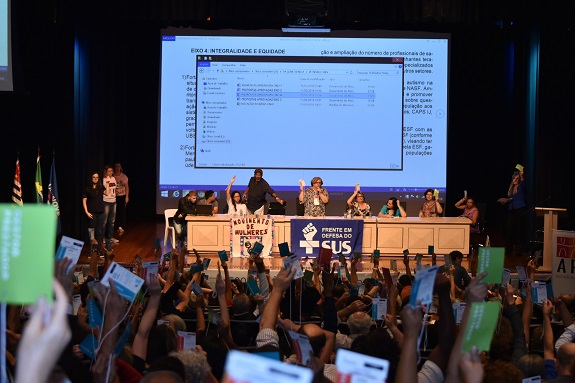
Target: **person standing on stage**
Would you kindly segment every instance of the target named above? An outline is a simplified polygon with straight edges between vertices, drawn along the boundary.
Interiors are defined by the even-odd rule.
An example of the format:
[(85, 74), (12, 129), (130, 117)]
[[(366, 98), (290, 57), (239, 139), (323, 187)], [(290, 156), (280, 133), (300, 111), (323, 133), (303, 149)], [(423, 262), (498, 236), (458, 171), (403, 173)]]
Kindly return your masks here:
[(523, 251), (523, 224), (525, 213), (527, 209), (526, 194), (524, 179), (524, 168), (519, 164), (520, 169), (516, 169), (513, 174), (506, 198), (497, 199), (499, 203), (507, 207), (508, 211), (506, 226), (506, 238), (505, 242), (506, 254), (522, 255)]
[(104, 168), (103, 177), (104, 175), (103, 184), (105, 189), (103, 198), (104, 204), (104, 223), (103, 227), (106, 240), (106, 246), (107, 250), (111, 250), (112, 244), (116, 244), (120, 242), (114, 238), (114, 227), (116, 212), (116, 191), (117, 185), (115, 177), (113, 175), (113, 168), (107, 164)]
[(123, 169), (121, 163), (117, 162), (114, 166), (114, 177), (117, 183), (116, 194), (116, 213), (115, 228), (119, 235), (123, 235), (126, 224), (126, 211), (127, 205), (129, 201), (129, 190), (128, 177), (123, 173)]
[(283, 204), (283, 200), (277, 196), (275, 192), (263, 177), (263, 169), (257, 168), (254, 172), (254, 176), (251, 177), (247, 187), (243, 194), (243, 198), (247, 200), (247, 208), (250, 214), (259, 215), (264, 214), (264, 207), (267, 201), (266, 198), (266, 193), (272, 196), (279, 203)]
[(92, 244), (97, 246), (96, 249), (99, 252), (103, 245), (103, 229), (105, 221), (104, 218), (104, 202), (103, 198), (105, 189), (103, 185), (100, 181), (99, 173), (95, 172), (91, 174), (91, 178), (82, 196), (82, 200), (85, 213), (89, 221), (89, 225), (90, 239)]
[(329, 201), (329, 195), (326, 189), (322, 187), (323, 183), (322, 179), (319, 177), (314, 177), (311, 181), (311, 187), (310, 187), (304, 191), (305, 184), (304, 180), (300, 180), (300, 189), (299, 200), (300, 204), (304, 204), (304, 216), (320, 217), (324, 217), (326, 212), (325, 209), (326, 205)]

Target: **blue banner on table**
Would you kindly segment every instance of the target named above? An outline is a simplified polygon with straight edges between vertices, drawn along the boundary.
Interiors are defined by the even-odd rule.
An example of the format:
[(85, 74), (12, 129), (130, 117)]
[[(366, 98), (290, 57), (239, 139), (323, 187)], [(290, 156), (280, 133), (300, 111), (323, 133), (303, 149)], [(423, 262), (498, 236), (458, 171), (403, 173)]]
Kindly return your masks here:
[(250, 256), (250, 252), (256, 242), (264, 246), (260, 254), (262, 256), (269, 256), (272, 252), (274, 237), (274, 219), (261, 216), (243, 216), (245, 217), (230, 218), (230, 254), (232, 257), (245, 256)]
[(361, 252), (362, 248), (363, 230), (364, 224), (363, 220), (325, 219), (291, 219), (291, 239), (290, 244), (292, 252), (301, 257), (310, 256), (317, 257), (320, 247), (331, 248), (334, 253), (348, 255), (354, 252)]

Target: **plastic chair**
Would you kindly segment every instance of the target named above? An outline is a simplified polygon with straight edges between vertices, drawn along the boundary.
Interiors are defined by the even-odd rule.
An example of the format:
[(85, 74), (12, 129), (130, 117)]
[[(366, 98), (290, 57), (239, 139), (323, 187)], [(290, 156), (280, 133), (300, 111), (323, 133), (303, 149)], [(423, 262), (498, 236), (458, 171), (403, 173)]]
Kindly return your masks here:
[(165, 219), (165, 228), (163, 245), (166, 246), (166, 244), (170, 230), (171, 232), (171, 239), (172, 249), (175, 249), (176, 241), (175, 231), (174, 227), (170, 225), (170, 219), (173, 218), (176, 213), (178, 209), (165, 209), (164, 213)]

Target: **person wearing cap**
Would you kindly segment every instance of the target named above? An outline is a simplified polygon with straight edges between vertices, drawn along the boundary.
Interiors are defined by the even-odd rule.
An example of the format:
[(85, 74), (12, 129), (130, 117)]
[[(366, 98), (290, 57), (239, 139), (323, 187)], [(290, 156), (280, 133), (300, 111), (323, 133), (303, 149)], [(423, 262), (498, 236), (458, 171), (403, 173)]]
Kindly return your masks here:
[(247, 200), (247, 208), (250, 214), (260, 215), (264, 213), (264, 207), (267, 201), (266, 198), (266, 193), (271, 195), (279, 203), (283, 204), (283, 200), (279, 198), (275, 192), (263, 177), (263, 169), (257, 168), (254, 172), (254, 176), (251, 177), (247, 187), (243, 194), (243, 198)]
[(325, 216), (325, 207), (329, 200), (329, 195), (326, 189), (322, 187), (323, 183), (322, 179), (319, 177), (314, 177), (311, 181), (311, 187), (304, 191), (304, 181), (300, 179), (300, 189), (299, 200), (300, 204), (304, 204), (304, 216), (321, 217)]

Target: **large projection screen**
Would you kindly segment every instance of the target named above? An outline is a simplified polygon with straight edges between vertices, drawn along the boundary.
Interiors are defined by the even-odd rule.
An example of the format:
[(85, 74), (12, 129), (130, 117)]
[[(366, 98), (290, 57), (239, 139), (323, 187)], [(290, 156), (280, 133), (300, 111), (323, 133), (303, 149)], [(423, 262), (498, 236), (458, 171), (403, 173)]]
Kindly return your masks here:
[(387, 197), (394, 196), (408, 203), (408, 213), (418, 210), (426, 188), (439, 189), (441, 201), (446, 196), (446, 160), (449, 64), (449, 34), (375, 31), (335, 31), (307, 36), (272, 30), (248, 31), (226, 30), (212, 31), (183, 28), (171, 28), (162, 30), (158, 143), (158, 167), (156, 211), (161, 215), (166, 208), (177, 207), (177, 199), (191, 190), (214, 190), (225, 205), (224, 191), (231, 177), (236, 176), (234, 190), (244, 191), (256, 167), (264, 169), (264, 178), (287, 203), (286, 212), (295, 214), (295, 198), (299, 191), (299, 180), (304, 179), (307, 186), (313, 176), (321, 176), (331, 198), (327, 215), (342, 215), (345, 209), (345, 202), (358, 182), (376, 214)]
[(11, 52), (11, 35), (10, 4), (9, 0), (0, 0), (0, 91), (13, 91)]

